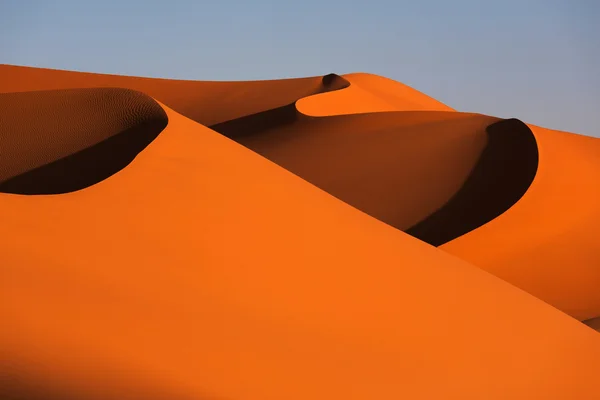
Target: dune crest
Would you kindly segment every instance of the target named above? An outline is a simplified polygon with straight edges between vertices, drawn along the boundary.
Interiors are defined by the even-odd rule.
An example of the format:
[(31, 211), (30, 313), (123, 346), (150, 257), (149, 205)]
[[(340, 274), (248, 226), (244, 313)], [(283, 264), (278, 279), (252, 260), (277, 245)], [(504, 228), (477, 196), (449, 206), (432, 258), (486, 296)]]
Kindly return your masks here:
[(434, 99), (406, 85), (381, 76), (363, 73), (355, 73), (342, 75), (349, 83), (349, 87), (339, 91), (317, 94), (299, 99), (296, 103), (298, 110), (303, 114), (314, 117), (363, 113), (393, 111), (454, 111), (453, 109)]

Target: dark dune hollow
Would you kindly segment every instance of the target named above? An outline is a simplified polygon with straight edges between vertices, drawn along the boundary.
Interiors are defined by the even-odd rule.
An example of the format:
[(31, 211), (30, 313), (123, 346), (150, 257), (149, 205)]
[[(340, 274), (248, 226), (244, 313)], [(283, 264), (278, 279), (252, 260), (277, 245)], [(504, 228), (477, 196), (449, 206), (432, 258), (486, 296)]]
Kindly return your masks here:
[[(227, 121), (210, 126), (210, 128), (233, 140), (240, 139), (273, 129), (292, 124), (301, 116), (295, 105), (296, 100), (292, 103), (278, 107)], [(338, 75), (332, 73), (327, 75), (323, 76), (321, 86), (311, 94), (318, 94), (343, 89), (351, 85), (347, 80)]]
[(448, 203), (424, 220), (405, 231), (411, 235), (435, 246), (439, 246), (473, 230), (495, 218), (506, 211), (523, 196), (535, 178), (538, 165), (538, 149), (534, 135), (525, 123), (517, 119), (508, 119), (494, 123), (487, 128), (488, 142), (475, 167), (461, 188)]
[(68, 193), (88, 187), (109, 177), (124, 168), (147, 146), (155, 139), (168, 123), (167, 115), (157, 102), (145, 94), (126, 89), (108, 88), (92, 89), (74, 89), (0, 94), (0, 192), (31, 195)]
[(347, 80), (340, 76), (334, 73), (330, 73), (322, 77), (322, 85), (330, 90), (337, 90), (348, 87), (351, 84)]
[(276, 128), (292, 124), (297, 121), (300, 115), (294, 103), (266, 111), (257, 113), (232, 120), (210, 126), (210, 128), (231, 139), (237, 140)]

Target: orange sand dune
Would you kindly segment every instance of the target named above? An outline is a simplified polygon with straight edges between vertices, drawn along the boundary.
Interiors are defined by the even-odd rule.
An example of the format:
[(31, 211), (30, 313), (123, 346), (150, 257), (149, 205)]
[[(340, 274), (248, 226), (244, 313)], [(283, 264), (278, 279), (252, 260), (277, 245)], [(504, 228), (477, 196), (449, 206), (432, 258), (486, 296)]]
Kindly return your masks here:
[(84, 188), (102, 180), (123, 168), (146, 146), (154, 139), (167, 124), (167, 118), (163, 109), (151, 98), (144, 94), (125, 89), (100, 88), (8, 93), (0, 93), (0, 192), (27, 194), (47, 194), (68, 192)]
[(430, 97), (412, 88), (387, 78), (375, 75), (362, 73), (342, 75), (350, 83), (349, 87), (341, 91), (318, 94), (300, 99), (296, 104), (300, 112), (312, 116), (325, 116), (388, 111), (454, 111), (453, 109)]
[(206, 125), (211, 125), (243, 116), (293, 103), (300, 98), (314, 94), (346, 87), (350, 84), (344, 79), (334, 74), (316, 77), (260, 81), (223, 82), (207, 81), (193, 81), (132, 77), (16, 66), (0, 64), (0, 92), (14, 92), (74, 88), (111, 87), (121, 87), (143, 92), (169, 106), (191, 119)]
[(0, 282), (0, 317), (5, 327), (0, 333), (0, 353), (22, 382), (35, 378), (60, 390), (69, 390), (83, 398), (128, 398), (135, 391), (159, 390), (171, 399), (371, 399), (375, 398), (446, 399), (592, 399), (597, 398), (596, 378), (600, 372), (600, 338), (597, 333), (539, 300), (489, 274), (363, 214), (245, 148), (165, 107), (170, 122), (164, 131), (124, 169), (97, 184), (73, 193), (49, 196), (0, 195), (3, 278)]
[[(443, 155), (456, 157), (454, 165), (440, 157), (422, 157), (425, 168), (437, 167), (444, 175), (426, 177), (404, 164), (400, 155), (416, 151), (399, 137), (408, 130), (396, 130), (389, 124), (387, 133), (398, 141), (392, 145), (380, 131), (351, 148), (348, 132), (370, 132), (372, 121), (361, 125), (344, 124), (315, 131), (313, 125), (305, 124), (302, 130), (291, 127), (303, 116), (298, 113), (324, 116), (352, 112), (384, 111), (389, 109), (369, 101), (365, 96), (349, 96), (355, 83), (351, 77), (345, 76), (351, 84), (349, 88), (298, 100), (296, 112), (291, 107), (269, 111), (215, 125), (214, 129), (236, 140), (367, 213), (434, 245), (440, 245), (484, 224), (510, 208), (526, 191), (537, 169), (538, 157), (537, 145), (530, 138), (534, 132), (518, 120), (509, 120), (488, 127), (485, 151), (481, 152), (482, 131), (440, 126), (439, 131), (451, 135), (458, 133), (464, 139), (479, 138), (480, 153), (476, 150), (478, 145), (471, 142), (472, 153), (460, 162), (467, 153), (444, 151)], [(539, 159), (551, 171), (562, 168), (563, 181), (553, 180), (551, 193), (541, 192), (531, 204), (532, 214), (525, 210), (521, 215), (529, 217), (509, 219), (509, 224), (495, 232), (492, 241), (487, 233), (479, 239), (464, 238), (464, 245), (450, 244), (443, 248), (512, 283), (581, 320), (600, 315), (600, 292), (596, 289), (600, 284), (600, 244), (592, 230), (599, 219), (597, 183), (600, 166), (594, 164), (598, 154), (597, 139), (565, 135), (591, 143), (592, 147), (572, 165), (580, 164), (583, 168), (561, 167), (571, 157), (559, 152), (560, 145), (555, 146), (556, 157)], [(415, 179), (397, 187), (398, 178), (404, 175)], [(479, 154), (476, 167), (469, 171), (464, 168)], [(431, 193), (432, 189), (441, 191), (425, 201), (420, 193)], [(409, 185), (412, 189), (405, 197), (408, 201), (399, 201), (404, 193), (398, 193)], [(440, 134), (431, 147), (440, 146), (445, 141)], [(557, 215), (566, 222), (557, 224), (549, 215)], [(421, 132), (435, 133), (431, 127), (423, 124)], [(567, 187), (575, 187), (573, 195), (561, 192)], [(510, 191), (505, 191), (506, 184), (498, 185), (499, 181), (514, 185)], [(385, 117), (379, 114), (371, 118), (382, 122)], [(582, 210), (573, 210), (581, 201), (584, 206)], [(317, 120), (313, 124), (326, 126), (326, 122)], [(546, 255), (546, 243), (554, 249)], [(555, 172), (550, 172), (544, 180), (553, 178)], [(453, 190), (444, 189), (444, 184), (453, 185)], [(553, 205), (552, 198), (564, 199)], [(541, 141), (538, 128), (535, 141)], [(321, 111), (309, 110), (307, 104)], [(453, 176), (448, 182), (441, 177)], [(484, 213), (478, 209), (482, 206), (487, 207)], [(563, 232), (577, 231), (574, 236)], [(513, 234), (525, 227), (522, 234)], [(356, 108), (346, 110), (346, 104)], [(507, 246), (495, 246), (506, 241)], [(417, 150), (415, 157), (423, 154)], [(573, 268), (563, 266), (577, 264)], [(445, 204), (451, 194), (455, 195)]]
[(215, 125), (211, 128), (242, 144), (349, 204), (376, 218), (431, 244), (439, 245), (455, 238), (495, 218), (515, 203), (525, 192), (534, 177), (537, 166), (537, 146), (529, 129), (520, 122), (499, 122), (497, 118), (474, 114), (450, 112), (394, 112), (311, 118), (296, 114), (294, 105)]
[(443, 250), (469, 261), (478, 266), (542, 299), (578, 319), (583, 320), (600, 316), (600, 236), (596, 230), (600, 219), (600, 139), (546, 129), (530, 125), (537, 141), (539, 152), (539, 164), (536, 177), (524, 196), (505, 213), (483, 226), (442, 246)]

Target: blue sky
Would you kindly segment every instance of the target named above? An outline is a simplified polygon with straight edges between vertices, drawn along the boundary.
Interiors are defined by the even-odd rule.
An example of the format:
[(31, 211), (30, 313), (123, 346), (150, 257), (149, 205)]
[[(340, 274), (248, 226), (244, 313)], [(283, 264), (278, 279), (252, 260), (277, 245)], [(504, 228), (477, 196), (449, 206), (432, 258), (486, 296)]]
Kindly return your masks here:
[(484, 113), (501, 117), (515, 117), (534, 124), (600, 137), (600, 1), (592, 0), (374, 0), (366, 2), (304, 0), (296, 2), (263, 0), (168, 1), (0, 0), (0, 63), (144, 76), (207, 80), (246, 80), (305, 76), (363, 71), (383, 75), (407, 84), (434, 97), (459, 110)]

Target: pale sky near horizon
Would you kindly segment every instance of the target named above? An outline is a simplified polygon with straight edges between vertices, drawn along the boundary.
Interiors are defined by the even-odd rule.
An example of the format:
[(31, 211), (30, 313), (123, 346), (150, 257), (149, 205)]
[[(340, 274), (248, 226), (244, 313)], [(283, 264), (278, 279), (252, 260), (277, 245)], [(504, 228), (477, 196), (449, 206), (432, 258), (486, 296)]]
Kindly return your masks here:
[(85, 0), (0, 0), (0, 63), (117, 74), (200, 80), (248, 80), (323, 75), (328, 73), (369, 72), (385, 76), (407, 84), (461, 111), (476, 112), (505, 118), (514, 117), (541, 126), (600, 137), (600, 1), (592, 0), (372, 0), (368, 2), (332, 1), (217, 0), (209, 2), (186, 0), (123, 0), (119, 1)]

